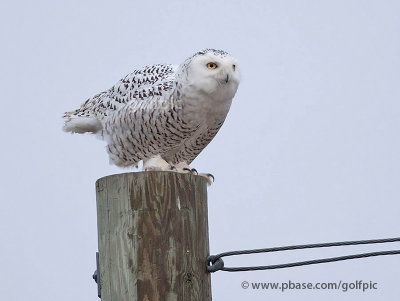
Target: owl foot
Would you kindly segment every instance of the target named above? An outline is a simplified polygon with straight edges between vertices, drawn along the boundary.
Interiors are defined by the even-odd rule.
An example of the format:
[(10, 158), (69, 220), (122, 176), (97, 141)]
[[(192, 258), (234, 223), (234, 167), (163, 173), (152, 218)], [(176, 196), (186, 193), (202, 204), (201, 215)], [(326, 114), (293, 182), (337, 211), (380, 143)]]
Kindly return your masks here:
[(196, 175), (198, 175), (198, 173), (196, 169), (192, 168), (185, 162), (180, 162), (174, 166), (175, 171), (182, 173), (190, 173)]
[(190, 173), (194, 175), (198, 175), (203, 177), (206, 178), (208, 185), (211, 185), (214, 181), (215, 179), (213, 175), (209, 173), (198, 173), (196, 169), (192, 168), (185, 162), (181, 162), (175, 165), (171, 165), (171, 170), (173, 170), (180, 173)]
[(171, 165), (166, 161), (159, 155), (156, 156), (149, 159), (143, 160), (143, 170), (146, 171), (167, 171), (171, 170)]
[(172, 169), (176, 171), (177, 172), (183, 173), (187, 173), (187, 171), (191, 171), (191, 167), (185, 162), (181, 162), (177, 164), (175, 165), (174, 165)]

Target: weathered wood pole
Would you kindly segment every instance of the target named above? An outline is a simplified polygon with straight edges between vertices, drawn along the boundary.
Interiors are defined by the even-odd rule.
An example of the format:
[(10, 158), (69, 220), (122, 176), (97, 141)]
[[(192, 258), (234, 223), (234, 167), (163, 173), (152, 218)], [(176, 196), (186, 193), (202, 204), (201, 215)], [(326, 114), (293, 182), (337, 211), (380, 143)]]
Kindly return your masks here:
[(205, 260), (209, 253), (207, 197), (207, 183), (205, 178), (198, 176), (173, 172), (137, 172), (112, 175), (101, 178), (96, 182), (98, 222), (99, 260), (99, 275), (101, 287), (101, 300), (107, 301), (211, 301), (210, 275), (206, 270)]

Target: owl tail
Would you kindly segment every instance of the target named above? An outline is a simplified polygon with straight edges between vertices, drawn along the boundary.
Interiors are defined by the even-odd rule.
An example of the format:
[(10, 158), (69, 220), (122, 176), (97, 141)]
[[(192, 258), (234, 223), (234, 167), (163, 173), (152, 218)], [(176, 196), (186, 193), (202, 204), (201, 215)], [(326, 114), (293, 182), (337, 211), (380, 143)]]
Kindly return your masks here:
[(102, 130), (102, 125), (100, 121), (95, 117), (82, 117), (74, 115), (69, 115), (69, 113), (67, 113), (63, 116), (65, 119), (65, 124), (63, 128), (64, 132), (79, 133), (84, 133), (88, 132), (93, 133), (97, 133)]

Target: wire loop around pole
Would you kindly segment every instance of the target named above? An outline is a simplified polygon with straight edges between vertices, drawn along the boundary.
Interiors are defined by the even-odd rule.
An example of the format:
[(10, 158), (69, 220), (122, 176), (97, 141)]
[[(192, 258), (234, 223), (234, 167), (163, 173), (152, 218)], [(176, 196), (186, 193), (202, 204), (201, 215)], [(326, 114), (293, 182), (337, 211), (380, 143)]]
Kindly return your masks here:
[(211, 255), (207, 257), (207, 268), (208, 272), (215, 272), (224, 268), (224, 263), (222, 259), (223, 258), (216, 258), (216, 256), (213, 256)]

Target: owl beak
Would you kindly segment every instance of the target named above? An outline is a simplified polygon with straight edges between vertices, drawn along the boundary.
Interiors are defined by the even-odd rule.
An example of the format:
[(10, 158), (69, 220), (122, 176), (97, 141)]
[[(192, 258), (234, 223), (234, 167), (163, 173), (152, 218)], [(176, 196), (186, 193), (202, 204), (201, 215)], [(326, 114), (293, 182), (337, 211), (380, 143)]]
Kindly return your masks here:
[(226, 83), (228, 83), (229, 79), (229, 74), (227, 74), (225, 80)]

